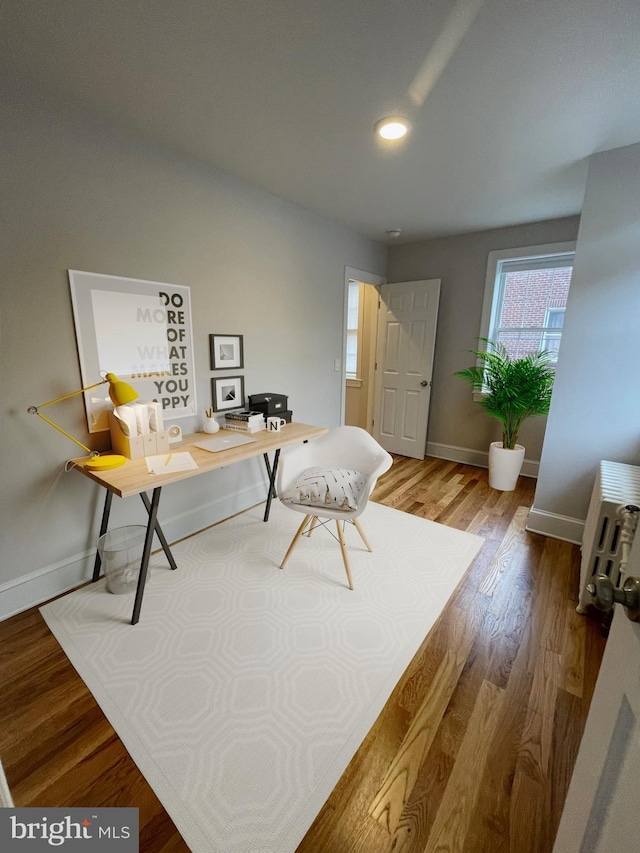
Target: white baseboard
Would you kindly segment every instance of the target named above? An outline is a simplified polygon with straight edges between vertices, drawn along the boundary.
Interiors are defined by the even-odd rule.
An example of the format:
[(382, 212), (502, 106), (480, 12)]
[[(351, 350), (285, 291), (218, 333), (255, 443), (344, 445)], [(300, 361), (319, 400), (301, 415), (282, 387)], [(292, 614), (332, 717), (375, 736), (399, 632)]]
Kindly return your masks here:
[[(585, 521), (578, 519), (559, 515), (532, 508), (529, 514), (525, 530), (580, 545), (581, 545)], [(434, 442), (427, 442), (427, 456), (488, 468), (488, 452), (481, 451)], [(537, 478), (539, 467), (539, 461), (525, 459), (521, 474), (528, 477)]]
[(545, 536), (581, 545), (586, 521), (574, 518), (539, 510), (534, 507), (529, 512), (526, 528), (527, 531), (541, 534)]
[[(427, 446), (426, 451), (428, 456), (473, 465), (479, 467), (488, 468), (488, 451), (482, 451), (434, 442), (427, 442)], [(537, 478), (539, 466), (539, 461), (528, 459), (525, 458), (522, 469), (521, 474), (528, 477)]]
[[(37, 606), (90, 580), (93, 572), (95, 549), (90, 549), (16, 579), (0, 585), (0, 622), (32, 607)], [(167, 519), (162, 518), (162, 529), (167, 541), (171, 543), (197, 532), (265, 500), (265, 484), (256, 484)]]

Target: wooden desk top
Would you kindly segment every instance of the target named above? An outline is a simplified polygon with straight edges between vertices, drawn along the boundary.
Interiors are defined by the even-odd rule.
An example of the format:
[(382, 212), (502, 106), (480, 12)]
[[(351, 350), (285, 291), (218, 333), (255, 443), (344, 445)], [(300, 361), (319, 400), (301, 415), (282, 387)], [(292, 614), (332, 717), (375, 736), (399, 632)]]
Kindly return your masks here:
[(182, 441), (171, 444), (169, 452), (174, 453), (188, 451), (196, 463), (198, 468), (165, 475), (153, 475), (148, 473), (145, 458), (129, 460), (121, 467), (99, 471), (89, 469), (85, 467), (87, 456), (71, 460), (75, 469), (122, 498), (146, 492), (158, 487), (173, 483), (242, 461), (320, 436), (327, 432), (327, 428), (293, 422), (284, 426), (279, 432), (261, 431), (250, 435), (257, 441), (219, 452), (211, 452), (195, 447), (195, 443), (213, 437), (201, 432), (186, 436)]

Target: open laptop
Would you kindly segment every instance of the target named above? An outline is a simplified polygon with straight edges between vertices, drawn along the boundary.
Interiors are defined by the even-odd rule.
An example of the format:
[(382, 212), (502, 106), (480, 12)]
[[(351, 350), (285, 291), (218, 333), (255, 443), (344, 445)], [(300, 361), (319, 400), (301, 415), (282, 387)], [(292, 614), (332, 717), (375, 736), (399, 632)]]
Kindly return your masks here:
[(256, 439), (240, 433), (222, 432), (203, 440), (195, 443), (194, 446), (208, 451), (215, 452), (226, 450), (246, 444), (255, 442)]

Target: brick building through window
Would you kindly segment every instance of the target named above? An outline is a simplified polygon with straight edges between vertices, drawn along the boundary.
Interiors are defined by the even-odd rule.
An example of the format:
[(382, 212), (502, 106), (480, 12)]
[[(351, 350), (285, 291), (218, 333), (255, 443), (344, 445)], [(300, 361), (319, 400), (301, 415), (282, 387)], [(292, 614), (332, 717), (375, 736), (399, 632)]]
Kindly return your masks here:
[(504, 344), (510, 355), (517, 358), (544, 350), (557, 354), (559, 349), (574, 260), (575, 244), (555, 244), (551, 245), (490, 252), (489, 256), (481, 332), (480, 337)]
[(564, 266), (555, 268), (523, 270), (506, 273), (501, 313), (497, 325), (497, 340), (505, 345), (510, 355), (516, 358), (545, 349), (557, 353), (559, 346), (572, 271), (571, 267)]

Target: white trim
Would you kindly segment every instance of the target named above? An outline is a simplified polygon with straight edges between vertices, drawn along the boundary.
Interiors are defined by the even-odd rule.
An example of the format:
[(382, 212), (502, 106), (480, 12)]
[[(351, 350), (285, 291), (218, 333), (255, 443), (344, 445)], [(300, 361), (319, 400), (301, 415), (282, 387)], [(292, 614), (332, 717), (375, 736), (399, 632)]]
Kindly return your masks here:
[[(488, 451), (480, 451), (473, 449), (427, 441), (426, 455), (446, 460), (459, 462), (465, 464), (473, 465), (477, 467), (488, 468)], [(526, 477), (537, 478), (539, 466), (539, 461), (525, 458), (521, 474)]]
[[(532, 508), (529, 514), (526, 526), (527, 531), (575, 544), (581, 545), (583, 536), (585, 521)], [(488, 468), (488, 452), (433, 442), (427, 442), (427, 455), (438, 458), (484, 468)], [(521, 474), (528, 477), (538, 478), (539, 461), (525, 459)]]
[[(95, 550), (90, 549), (0, 585), (0, 622), (77, 587), (90, 580), (93, 570)], [(186, 512), (161, 521), (162, 528), (169, 544), (193, 534), (265, 500), (266, 480), (221, 497)]]
[(579, 545), (582, 543), (585, 521), (578, 519), (531, 508), (525, 528), (527, 531)]
[(487, 271), (485, 281), (485, 288), (479, 338), (488, 338), (489, 334), (491, 318), (498, 295), (495, 287), (496, 273), (498, 264), (501, 260), (518, 258), (524, 260), (529, 258), (534, 259), (544, 255), (550, 256), (575, 252), (576, 248), (576, 241), (549, 244), (491, 251), (488, 254)]

